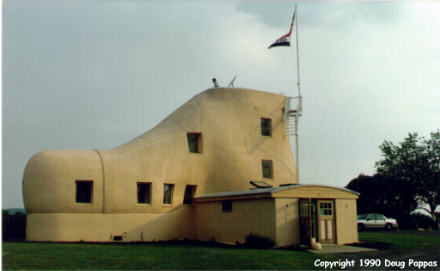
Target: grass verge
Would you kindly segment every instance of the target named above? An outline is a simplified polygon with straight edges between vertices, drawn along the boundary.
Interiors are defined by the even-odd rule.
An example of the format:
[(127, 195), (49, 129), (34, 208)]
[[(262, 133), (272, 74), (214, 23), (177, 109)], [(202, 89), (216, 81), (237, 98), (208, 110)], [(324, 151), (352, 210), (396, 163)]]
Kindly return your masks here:
[(437, 247), (440, 248), (440, 230), (430, 231), (423, 231), (423, 232), (412, 230), (404, 230), (402, 231), (396, 231), (392, 232), (384, 231), (375, 231), (359, 232), (359, 240), (364, 243), (369, 244), (380, 244), (387, 244), (386, 248), (395, 249), (416, 249)]
[[(286, 250), (270, 250), (229, 248), (175, 244), (88, 244), (84, 243), (74, 244), (44, 243), (12, 243), (3, 243), (3, 269), (36, 269), (65, 270), (69, 269), (84, 270), (112, 270), (179, 269), (195, 270), (208, 269), (214, 270), (227, 269), (245, 269), (249, 270), (258, 269), (310, 270), (314, 269), (313, 263), (317, 256), (304, 251)], [(331, 259), (330, 255), (321, 257)]]

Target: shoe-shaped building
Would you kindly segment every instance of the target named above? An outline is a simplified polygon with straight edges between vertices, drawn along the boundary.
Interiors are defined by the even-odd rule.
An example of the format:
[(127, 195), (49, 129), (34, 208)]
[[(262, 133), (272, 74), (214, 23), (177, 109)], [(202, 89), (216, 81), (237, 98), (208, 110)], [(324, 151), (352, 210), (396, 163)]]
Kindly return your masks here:
[[(243, 242), (245, 235), (251, 233), (258, 234), (272, 239), (278, 247), (303, 242), (312, 236), (325, 243), (351, 243), (357, 241), (356, 215), (356, 193), (341, 188), (297, 185), (295, 164), (292, 155), (288, 136), (284, 136), (284, 110), (287, 96), (254, 90), (233, 88), (213, 88), (198, 94), (149, 131), (123, 145), (107, 150), (48, 150), (35, 154), (29, 161), (24, 171), (23, 192), (25, 207), (28, 214), (26, 240), (31, 241), (55, 241), (128, 242), (170, 240), (174, 239), (215, 240), (225, 243)], [(306, 212), (302, 216), (300, 210), (306, 208)]]

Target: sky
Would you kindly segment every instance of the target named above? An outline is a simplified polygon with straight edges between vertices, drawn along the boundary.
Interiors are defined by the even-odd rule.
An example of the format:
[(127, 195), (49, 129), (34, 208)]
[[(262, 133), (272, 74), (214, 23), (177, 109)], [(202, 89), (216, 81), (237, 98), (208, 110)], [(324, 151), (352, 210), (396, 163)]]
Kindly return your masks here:
[[(221, 86), (226, 86), (236, 74), (235, 86), (297, 96), (296, 47), (266, 48), (275, 40), (288, 32), (295, 2), (233, 1), (185, 1), (29, 0), (3, 0), (3, 12), (2, 159), (2, 208), (23, 208), (22, 177), (27, 162), (33, 154), (46, 149), (109, 149), (127, 142), (150, 129), (194, 95), (212, 86), (211, 78), (216, 77)], [(440, 2), (350, 2), (320, 2), (298, 2), (298, 26), (301, 91), (303, 96), (303, 115), (299, 122), (300, 183), (307, 184), (317, 183), (342, 187), (360, 174), (375, 174), (374, 162), (382, 158), (378, 146), (385, 140), (399, 143), (412, 131), (424, 136), (440, 128), (440, 16)]]

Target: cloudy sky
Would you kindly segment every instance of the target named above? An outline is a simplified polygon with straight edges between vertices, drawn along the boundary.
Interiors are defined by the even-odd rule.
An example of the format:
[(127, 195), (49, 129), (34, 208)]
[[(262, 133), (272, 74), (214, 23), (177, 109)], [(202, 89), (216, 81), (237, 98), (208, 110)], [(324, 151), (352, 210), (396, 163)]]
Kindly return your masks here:
[[(21, 184), (24, 167), (31, 156), (44, 149), (108, 149), (126, 142), (148, 130), (193, 96), (211, 86), (210, 78), (215, 77), (225, 86), (237, 74), (236, 86), (262, 90), (294, 96), (296, 92), (296, 57), (294, 47), (266, 49), (272, 42), (288, 31), (293, 10), (293, 2), (185, 1), (154, 1), (3, 0), (3, 208), (23, 207)], [(300, 182), (343, 186), (360, 173), (374, 174), (374, 161), (380, 159), (379, 145), (386, 139), (398, 143), (410, 132), (417, 132), (424, 137), (440, 127), (440, 2), (298, 2), (300, 64), (304, 111), (300, 123)]]

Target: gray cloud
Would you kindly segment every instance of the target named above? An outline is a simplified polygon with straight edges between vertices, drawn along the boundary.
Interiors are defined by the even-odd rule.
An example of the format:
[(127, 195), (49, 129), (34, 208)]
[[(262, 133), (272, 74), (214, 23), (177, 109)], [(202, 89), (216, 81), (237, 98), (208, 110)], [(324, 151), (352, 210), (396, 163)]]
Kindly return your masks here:
[[(406, 15), (404, 6), (408, 3), (396, 2), (342, 2), (336, 1), (324, 2), (298, 2), (298, 13), (301, 26), (321, 26), (325, 23), (336, 27), (346, 24), (351, 24), (360, 21), (379, 24), (390, 23), (400, 20)], [(237, 5), (237, 10), (257, 17), (260, 21), (269, 26), (277, 28), (288, 28), (294, 8), (294, 2), (281, 1), (275, 2), (258, 2), (240, 1)]]
[[(148, 130), (195, 94), (211, 86), (210, 79), (215, 76), (224, 85), (238, 73), (235, 85), (295, 95), (296, 72), (294, 48), (265, 49), (289, 27), (293, 6), (291, 2), (224, 2), (78, 1), (4, 1), (3, 15), (3, 207), (22, 207), (21, 180), (25, 164), (32, 154), (42, 150), (59, 148), (104, 149), (122, 144)], [(440, 41), (437, 34), (440, 24), (436, 15), (440, 5), (369, 2), (365, 3), (341, 2), (300, 3), (300, 50), (304, 114), (300, 121), (300, 170), (302, 181), (342, 186), (361, 172), (368, 174), (374, 172), (374, 161), (381, 157), (377, 146), (385, 139), (400, 141), (410, 130), (425, 135), (438, 128), (440, 95), (438, 91), (440, 58), (435, 57), (440, 50)], [(432, 16), (424, 15), (430, 10)]]

